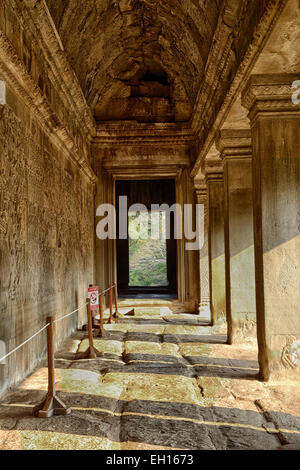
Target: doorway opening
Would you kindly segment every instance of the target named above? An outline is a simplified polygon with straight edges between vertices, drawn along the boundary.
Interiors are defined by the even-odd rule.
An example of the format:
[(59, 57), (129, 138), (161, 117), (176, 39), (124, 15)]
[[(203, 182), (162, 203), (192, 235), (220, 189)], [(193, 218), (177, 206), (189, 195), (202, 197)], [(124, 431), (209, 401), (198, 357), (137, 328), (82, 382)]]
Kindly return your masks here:
[(166, 216), (165, 212), (160, 212), (142, 213), (138, 215), (134, 212), (128, 211), (129, 256), (129, 287), (166, 287), (169, 285), (167, 269), (167, 254), (166, 231)]
[[(151, 210), (154, 204), (159, 205), (166, 204), (170, 207), (176, 203), (175, 179), (165, 179), (163, 180), (124, 180), (116, 181), (117, 234), (117, 272), (119, 293), (122, 297), (133, 298), (177, 298), (177, 243), (174, 237), (174, 223), (175, 217), (173, 213), (167, 214), (165, 210)], [(127, 213), (121, 215), (127, 218), (127, 239), (119, 238), (119, 229), (120, 213), (119, 200), (120, 196), (127, 196)], [(144, 210), (131, 210), (132, 206), (138, 204), (143, 205)]]

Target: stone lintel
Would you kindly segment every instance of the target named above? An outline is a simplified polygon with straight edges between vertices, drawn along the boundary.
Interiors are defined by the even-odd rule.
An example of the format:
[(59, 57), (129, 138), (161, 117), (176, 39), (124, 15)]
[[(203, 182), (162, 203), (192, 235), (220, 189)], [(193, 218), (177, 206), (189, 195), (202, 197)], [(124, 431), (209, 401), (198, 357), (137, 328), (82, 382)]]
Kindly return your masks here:
[(300, 113), (300, 104), (294, 104), (292, 99), (296, 90), (292, 86), (296, 81), (300, 80), (300, 74), (291, 74), (270, 74), (252, 75), (248, 81), (242, 93), (242, 105), (249, 110), (249, 120), (253, 123), (258, 114), (263, 115), (283, 113), (296, 114)]

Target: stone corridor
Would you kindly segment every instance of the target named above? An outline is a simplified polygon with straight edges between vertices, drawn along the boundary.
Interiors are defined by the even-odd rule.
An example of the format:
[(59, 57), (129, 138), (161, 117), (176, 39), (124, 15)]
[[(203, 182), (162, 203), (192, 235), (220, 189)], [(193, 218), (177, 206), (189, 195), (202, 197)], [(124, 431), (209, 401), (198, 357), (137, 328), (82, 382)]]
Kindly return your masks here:
[[(300, 449), (300, 93), (300, 0), (0, 0), (0, 449), (195, 450), (219, 450)], [(87, 351), (87, 333), (81, 328), (87, 321), (91, 327), (91, 309), (110, 310), (110, 317), (121, 308), (119, 323), (106, 324), (104, 337), (94, 337), (99, 356), (93, 359), (79, 359), (77, 353)], [(141, 277), (133, 276), (134, 256), (141, 247)], [(44, 420), (33, 416), (34, 407), (43, 403), (40, 415), (72, 412)], [(148, 240), (164, 242), (146, 252), (142, 242)], [(94, 355), (90, 328), (88, 358)], [(152, 279), (155, 270), (165, 279)], [(54, 352), (57, 396), (54, 385)], [(136, 309), (132, 317), (125, 308)]]
[(83, 449), (107, 450), (184, 449), (192, 450), (267, 449), (291, 448), (300, 446), (300, 399), (296, 382), (288, 381), (262, 383), (257, 380), (258, 369), (256, 344), (252, 339), (242, 345), (227, 346), (225, 327), (209, 327), (195, 315), (160, 315), (150, 309), (137, 308), (134, 317), (122, 316), (117, 324), (105, 325), (105, 336), (94, 343), (102, 354), (95, 360), (75, 360), (75, 352), (87, 349), (86, 333), (79, 331), (63, 343), (56, 355), (56, 386), (59, 397), (72, 409), (69, 416), (58, 416), (45, 420), (32, 417), (32, 408), (43, 399), (47, 387), (47, 370), (44, 362), (17, 388), (12, 390), (2, 398), (0, 406), (0, 449), (27, 449), (60, 450)]

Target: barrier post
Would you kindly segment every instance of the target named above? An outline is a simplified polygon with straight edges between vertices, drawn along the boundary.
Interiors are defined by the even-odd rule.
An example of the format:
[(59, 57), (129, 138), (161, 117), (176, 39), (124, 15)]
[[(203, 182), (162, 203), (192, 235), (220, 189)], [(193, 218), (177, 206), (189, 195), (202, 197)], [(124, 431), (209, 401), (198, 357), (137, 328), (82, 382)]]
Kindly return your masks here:
[(103, 318), (103, 292), (101, 291), (99, 295), (99, 302), (100, 320), (100, 327), (99, 331), (98, 336), (101, 337), (104, 335)]
[(47, 345), (48, 367), (48, 392), (45, 398), (41, 404), (36, 406), (33, 411), (35, 416), (42, 418), (48, 418), (54, 415), (66, 415), (70, 413), (71, 409), (66, 407), (66, 405), (56, 396), (55, 383), (55, 369), (54, 346), (54, 326), (53, 317), (48, 317), (47, 320), (48, 327), (47, 328)]
[(113, 288), (114, 290), (115, 309), (114, 315), (113, 315), (115, 319), (118, 319), (118, 313), (119, 315), (118, 308), (118, 299), (117, 284), (114, 284)]
[(112, 323), (113, 317), (113, 313), (112, 296), (112, 287), (110, 287), (109, 290), (109, 309), (110, 313), (109, 318), (107, 323), (110, 324)]
[(89, 346), (86, 351), (85, 351), (81, 353), (77, 353), (76, 358), (77, 359), (84, 359), (88, 358), (91, 359), (96, 358), (99, 353), (100, 355), (100, 352), (94, 347), (93, 340), (93, 332), (92, 319), (92, 315), (90, 305), (90, 300), (88, 297), (86, 300), (87, 304), (87, 308), (88, 328), (88, 332)]

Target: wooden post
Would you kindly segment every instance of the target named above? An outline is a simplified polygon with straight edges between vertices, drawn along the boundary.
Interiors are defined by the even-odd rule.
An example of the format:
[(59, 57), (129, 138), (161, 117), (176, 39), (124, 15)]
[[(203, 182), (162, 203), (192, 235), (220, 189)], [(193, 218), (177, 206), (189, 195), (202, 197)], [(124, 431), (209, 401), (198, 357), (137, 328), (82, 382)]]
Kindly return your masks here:
[(56, 396), (55, 383), (55, 369), (54, 346), (54, 322), (52, 317), (48, 317), (47, 320), (48, 327), (47, 328), (47, 345), (48, 367), (48, 392), (45, 398), (42, 403), (34, 408), (34, 415), (41, 418), (48, 418), (54, 415), (66, 415), (70, 413), (71, 409), (66, 407), (62, 401)]
[(100, 327), (99, 331), (98, 336), (102, 337), (104, 335), (103, 318), (103, 294), (101, 290), (99, 297), (99, 301), (100, 319)]
[(109, 309), (110, 313), (108, 321), (109, 324), (111, 324), (113, 319), (113, 313), (112, 296), (112, 288), (113, 287), (109, 288)]
[(90, 305), (90, 299), (87, 299), (87, 310), (88, 326), (88, 330), (89, 346), (91, 350), (94, 348), (93, 342), (93, 338), (92, 321), (92, 315)]
[(88, 298), (86, 299), (87, 307), (88, 328), (88, 332), (89, 346), (86, 351), (85, 351), (81, 353), (77, 353), (76, 358), (77, 359), (85, 359), (87, 358), (92, 359), (97, 357), (98, 356), (96, 355), (101, 353), (94, 347), (93, 342), (93, 336), (92, 319), (92, 315), (90, 305), (90, 299)]
[(118, 313), (119, 315), (118, 308), (118, 300), (117, 285), (115, 284), (113, 285), (114, 293), (115, 307), (115, 311), (113, 316), (114, 316), (115, 319), (118, 319)]
[(52, 317), (48, 317), (46, 322), (50, 324), (49, 325), (47, 329), (47, 340), (48, 362), (48, 394), (53, 396), (52, 397), (56, 396), (55, 395), (55, 369), (54, 346), (54, 330), (53, 319)]

